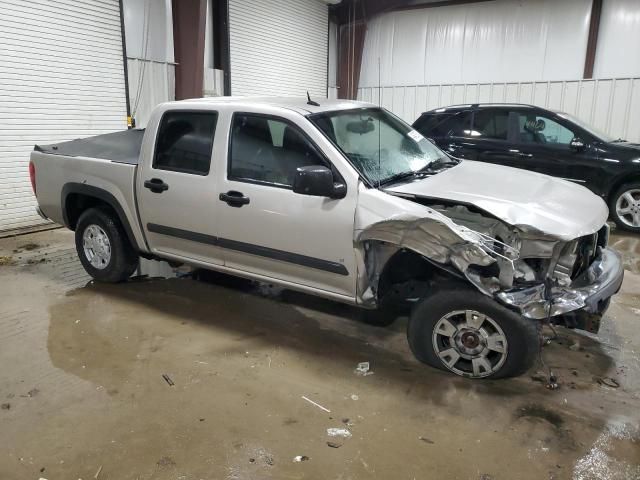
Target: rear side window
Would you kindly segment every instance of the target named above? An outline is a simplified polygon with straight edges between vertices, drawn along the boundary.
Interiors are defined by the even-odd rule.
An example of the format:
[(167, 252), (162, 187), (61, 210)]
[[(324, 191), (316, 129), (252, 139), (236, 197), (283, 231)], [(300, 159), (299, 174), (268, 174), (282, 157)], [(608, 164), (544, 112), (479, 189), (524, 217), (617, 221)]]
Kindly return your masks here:
[(481, 138), (504, 140), (508, 139), (509, 112), (505, 110), (480, 110), (475, 113), (473, 127), (471, 131), (471, 136)]
[(171, 111), (163, 115), (159, 129), (153, 168), (163, 170), (201, 175), (208, 175), (210, 168), (213, 143), (217, 118), (217, 112), (189, 112)]
[(413, 127), (425, 136), (432, 138), (439, 138), (455, 136), (464, 136), (468, 135), (470, 126), (470, 113), (466, 112), (438, 112), (424, 115), (416, 121)]
[(276, 118), (261, 115), (243, 114), (235, 114), (233, 119), (229, 165), (229, 179), (268, 184), (281, 187), (292, 187), (297, 167), (327, 164), (304, 134), (294, 125)]

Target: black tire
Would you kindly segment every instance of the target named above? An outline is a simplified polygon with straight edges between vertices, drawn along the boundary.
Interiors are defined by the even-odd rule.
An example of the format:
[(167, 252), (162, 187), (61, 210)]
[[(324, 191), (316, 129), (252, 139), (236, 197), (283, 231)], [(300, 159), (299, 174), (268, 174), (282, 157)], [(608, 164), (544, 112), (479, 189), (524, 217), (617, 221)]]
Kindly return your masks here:
[[(631, 182), (621, 186), (609, 199), (609, 205), (610, 217), (615, 223), (617, 227), (623, 230), (636, 233), (640, 233), (640, 226), (636, 227), (628, 224), (628, 221), (633, 219), (619, 215), (617, 209), (618, 200), (627, 192), (635, 190), (634, 197), (640, 199), (640, 182)], [(637, 211), (640, 215), (640, 205), (635, 205), (631, 207), (633, 211)]]
[[(465, 285), (461, 287), (443, 289), (424, 299), (413, 310), (409, 319), (407, 335), (410, 348), (418, 360), (431, 366), (470, 378), (500, 378), (516, 376), (525, 372), (533, 365), (539, 348), (538, 323), (522, 316), (504, 307), (482, 293)], [(506, 339), (506, 358), (502, 359), (503, 354), (490, 351), (488, 359), (495, 371), (489, 374), (475, 375), (473, 371), (465, 374), (465, 370), (473, 369), (471, 360), (461, 359), (450, 369), (438, 355), (435, 349), (433, 335), (438, 322), (447, 315), (466, 310), (474, 311), (484, 315), (500, 327)], [(493, 329), (493, 323), (482, 323), (484, 333), (498, 332)], [(455, 336), (450, 337), (461, 339), (465, 328), (457, 328)], [(449, 337), (437, 336), (438, 342)], [(483, 338), (479, 335), (471, 339), (472, 343), (477, 338)], [(454, 341), (453, 347), (459, 352)], [(448, 349), (446, 344), (441, 351)], [(481, 345), (473, 348), (483, 348)]]
[[(131, 276), (138, 266), (139, 256), (130, 243), (115, 213), (108, 209), (92, 208), (82, 213), (76, 225), (75, 234), (75, 239), (77, 254), (84, 268), (91, 277), (98, 281), (108, 283), (118, 283), (126, 280)], [(83, 236), (86, 229), (92, 225), (100, 227), (108, 238), (110, 246), (110, 254), (109, 261), (102, 268), (96, 268), (89, 260), (83, 246)]]

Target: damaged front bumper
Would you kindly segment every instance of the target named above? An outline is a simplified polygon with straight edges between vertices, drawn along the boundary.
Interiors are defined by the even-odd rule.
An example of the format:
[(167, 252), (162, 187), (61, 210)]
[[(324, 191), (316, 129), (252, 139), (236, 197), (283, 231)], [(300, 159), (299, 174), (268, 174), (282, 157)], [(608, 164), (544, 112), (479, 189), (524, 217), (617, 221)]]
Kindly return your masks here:
[(617, 252), (609, 248), (601, 248), (597, 256), (586, 271), (572, 281), (570, 286), (552, 286), (550, 294), (546, 293), (544, 284), (498, 292), (495, 297), (502, 303), (519, 311), (523, 316), (533, 319), (542, 319), (570, 314), (575, 327), (593, 331), (597, 331), (599, 319), (608, 305), (609, 298), (618, 292), (623, 280), (624, 272), (621, 259)]

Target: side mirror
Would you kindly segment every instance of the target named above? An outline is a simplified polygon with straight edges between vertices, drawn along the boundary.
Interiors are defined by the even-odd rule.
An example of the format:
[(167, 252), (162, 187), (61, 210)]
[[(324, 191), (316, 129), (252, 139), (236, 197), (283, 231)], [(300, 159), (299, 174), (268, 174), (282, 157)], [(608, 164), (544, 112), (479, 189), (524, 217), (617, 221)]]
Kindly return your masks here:
[(293, 192), (305, 195), (326, 197), (335, 198), (343, 198), (346, 194), (346, 186), (342, 183), (334, 183), (333, 172), (328, 168), (321, 165), (309, 166), (297, 168), (294, 179), (293, 186)]
[(580, 138), (574, 137), (571, 141), (569, 145), (571, 150), (575, 152), (579, 152), (584, 150), (586, 146), (585, 144)]

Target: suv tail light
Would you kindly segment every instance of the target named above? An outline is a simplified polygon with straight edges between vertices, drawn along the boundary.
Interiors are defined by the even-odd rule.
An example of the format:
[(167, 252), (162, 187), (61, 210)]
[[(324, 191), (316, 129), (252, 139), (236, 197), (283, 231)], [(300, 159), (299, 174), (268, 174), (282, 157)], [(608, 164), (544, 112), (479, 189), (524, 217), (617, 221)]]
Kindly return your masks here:
[(30, 160), (29, 167), (29, 172), (30, 180), (34, 195), (36, 194), (36, 186), (35, 169), (35, 165)]

